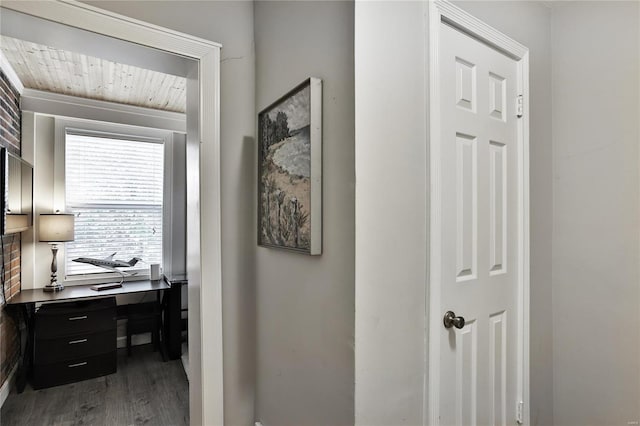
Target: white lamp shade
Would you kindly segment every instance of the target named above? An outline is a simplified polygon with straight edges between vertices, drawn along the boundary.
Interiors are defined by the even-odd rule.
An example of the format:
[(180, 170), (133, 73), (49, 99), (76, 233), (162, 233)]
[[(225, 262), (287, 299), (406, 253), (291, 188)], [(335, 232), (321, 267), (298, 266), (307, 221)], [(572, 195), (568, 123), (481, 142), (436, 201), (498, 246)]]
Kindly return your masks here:
[(5, 233), (9, 234), (10, 233), (21, 232), (29, 228), (29, 219), (27, 214), (7, 214), (6, 217)]
[(59, 242), (74, 241), (74, 215), (70, 214), (41, 214), (39, 222), (39, 240), (43, 242)]

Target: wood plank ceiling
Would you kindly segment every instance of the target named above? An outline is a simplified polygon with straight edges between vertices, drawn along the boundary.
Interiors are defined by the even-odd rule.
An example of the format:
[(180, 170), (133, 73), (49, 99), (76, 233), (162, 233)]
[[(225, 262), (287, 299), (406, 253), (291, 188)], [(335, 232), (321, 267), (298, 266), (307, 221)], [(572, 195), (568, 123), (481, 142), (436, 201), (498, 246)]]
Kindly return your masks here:
[(24, 85), (28, 88), (69, 95), (169, 111), (185, 113), (186, 108), (186, 78), (114, 62), (99, 58), (62, 50), (4, 36), (0, 36), (0, 48)]

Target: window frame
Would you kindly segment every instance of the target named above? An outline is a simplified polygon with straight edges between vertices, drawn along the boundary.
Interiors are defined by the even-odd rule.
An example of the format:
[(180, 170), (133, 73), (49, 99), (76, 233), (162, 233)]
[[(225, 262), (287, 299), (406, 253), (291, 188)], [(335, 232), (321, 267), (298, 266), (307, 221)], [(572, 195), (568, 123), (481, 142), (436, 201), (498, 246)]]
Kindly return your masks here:
[[(166, 265), (172, 252), (171, 226), (173, 210), (172, 206), (173, 158), (173, 132), (165, 130), (155, 129), (111, 123), (83, 120), (55, 118), (54, 158), (53, 211), (66, 212), (66, 187), (65, 183), (66, 169), (66, 137), (67, 133), (86, 136), (111, 138), (163, 144), (164, 160), (162, 222), (162, 265)], [(116, 272), (100, 272), (89, 274), (67, 275), (66, 266), (66, 249), (65, 244), (61, 244), (59, 249), (58, 276), (63, 278), (65, 283), (72, 285), (89, 284), (108, 282), (120, 278), (120, 274)], [(149, 279), (149, 271), (143, 271), (125, 278), (126, 282)]]

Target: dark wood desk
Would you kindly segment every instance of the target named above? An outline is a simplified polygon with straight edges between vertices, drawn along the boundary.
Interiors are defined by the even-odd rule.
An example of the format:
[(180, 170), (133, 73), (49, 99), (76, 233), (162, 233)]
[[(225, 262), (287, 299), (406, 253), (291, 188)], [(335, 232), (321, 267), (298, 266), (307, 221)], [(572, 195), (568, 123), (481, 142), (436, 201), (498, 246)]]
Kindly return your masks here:
[(45, 292), (41, 289), (23, 290), (7, 301), (7, 305), (16, 305), (42, 303), (62, 301), (72, 301), (86, 299), (91, 299), (128, 294), (154, 291), (167, 290), (171, 288), (164, 280), (151, 281), (147, 280), (135, 281), (124, 282), (122, 286), (123, 287), (98, 291), (90, 289), (91, 285), (67, 285), (64, 290), (57, 292)]
[[(154, 281), (143, 280), (124, 282), (122, 287), (113, 289), (97, 291), (90, 289), (91, 285), (66, 286), (64, 290), (57, 292), (45, 292), (41, 289), (24, 290), (17, 294), (7, 301), (7, 309), (26, 326), (27, 335), (24, 343), (20, 342), (22, 356), (19, 361), (16, 379), (16, 386), (19, 394), (23, 391), (26, 385), (27, 377), (31, 370), (32, 363), (34, 334), (34, 320), (37, 303), (63, 302), (84, 300), (155, 291), (170, 290), (171, 286), (163, 280)], [(161, 298), (158, 292), (158, 300)]]

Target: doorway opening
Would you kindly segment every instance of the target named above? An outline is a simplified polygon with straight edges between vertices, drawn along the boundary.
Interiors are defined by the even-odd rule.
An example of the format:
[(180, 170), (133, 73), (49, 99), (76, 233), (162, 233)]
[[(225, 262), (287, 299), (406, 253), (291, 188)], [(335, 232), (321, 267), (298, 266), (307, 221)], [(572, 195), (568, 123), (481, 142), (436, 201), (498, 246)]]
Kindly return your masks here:
[[(220, 45), (215, 43), (118, 15), (85, 4), (56, 2), (32, 4), (23, 1), (2, 5), (3, 33), (11, 28), (4, 23), (12, 15), (20, 15), (20, 26), (28, 19), (40, 19), (39, 25), (32, 26), (33, 34), (42, 36), (45, 31), (64, 31), (61, 27), (83, 32), (83, 36), (75, 40), (75, 47), (84, 43), (84, 50), (90, 47), (91, 38), (110, 55), (119, 55), (122, 51), (113, 47), (120, 43), (126, 43), (141, 54), (131, 56), (144, 64), (145, 68), (159, 67), (170, 63), (174, 74), (182, 75), (186, 80), (186, 262), (188, 285), (190, 347), (189, 352), (190, 377), (189, 386), (190, 420), (192, 424), (223, 424), (222, 359), (221, 249), (220, 232), (219, 97), (219, 71)], [(201, 191), (201, 182), (206, 182), (206, 191)], [(119, 114), (125, 123), (127, 114)], [(165, 61), (169, 54), (175, 60)], [(74, 39), (66, 39), (73, 44)]]
[(529, 186), (528, 49), (447, 1), (429, 2), (429, 139), (430, 197), (428, 303), (429, 308), (428, 345), (428, 406), (429, 424), (529, 423), (529, 191)]

